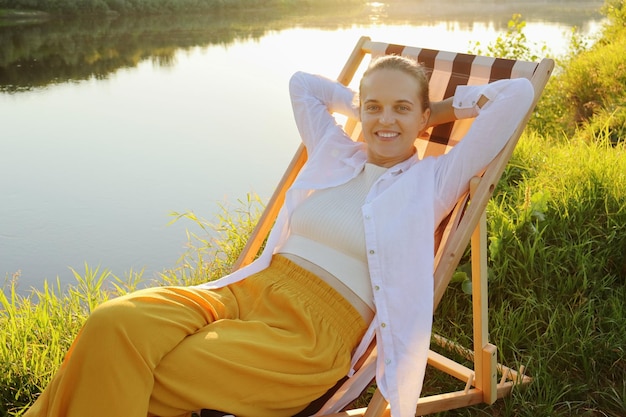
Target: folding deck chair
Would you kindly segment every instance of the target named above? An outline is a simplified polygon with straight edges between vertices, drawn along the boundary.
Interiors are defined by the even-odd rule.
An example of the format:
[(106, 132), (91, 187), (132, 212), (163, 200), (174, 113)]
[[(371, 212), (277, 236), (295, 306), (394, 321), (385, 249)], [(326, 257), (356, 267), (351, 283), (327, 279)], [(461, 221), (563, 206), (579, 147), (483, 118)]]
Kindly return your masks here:
[[(483, 84), (500, 79), (525, 77), (531, 80), (535, 93), (533, 105), (497, 158), (478, 176), (471, 181), (470, 194), (460, 199), (447, 219), (439, 226), (436, 238), (438, 244), (435, 259), (435, 296), (434, 305), (436, 309), (466, 248), (471, 244), (473, 322), (473, 349), (468, 349), (437, 335), (432, 336), (435, 342), (451, 351), (464, 354), (473, 364), (473, 370), (431, 350), (429, 354), (428, 364), (462, 381), (466, 385), (463, 390), (422, 397), (418, 403), (416, 415), (423, 415), (483, 403), (491, 404), (510, 393), (514, 385), (524, 385), (531, 381), (522, 368), (515, 370), (499, 364), (496, 359), (497, 349), (488, 339), (486, 206), (522, 132), (554, 68), (554, 60), (544, 58), (540, 63), (495, 58), (374, 42), (367, 37), (361, 37), (337, 79), (347, 86), (359, 70), (366, 66), (365, 57), (392, 54), (408, 56), (423, 64), (431, 74), (429, 84), (431, 100), (436, 101), (452, 96), (457, 85), (472, 85)], [(286, 191), (292, 183), (306, 160), (306, 150), (302, 144), (298, 149), (234, 267), (236, 269), (248, 264), (256, 257), (283, 203)], [(432, 128), (415, 142), (421, 157), (444, 154), (462, 139), (472, 123), (470, 118)], [(319, 413), (335, 417), (357, 416), (374, 417), (391, 415), (388, 404), (377, 389), (366, 408), (335, 411), (332, 406), (332, 397)], [(355, 140), (361, 139), (359, 121), (347, 119), (344, 129)], [(375, 348), (365, 360), (371, 364)]]

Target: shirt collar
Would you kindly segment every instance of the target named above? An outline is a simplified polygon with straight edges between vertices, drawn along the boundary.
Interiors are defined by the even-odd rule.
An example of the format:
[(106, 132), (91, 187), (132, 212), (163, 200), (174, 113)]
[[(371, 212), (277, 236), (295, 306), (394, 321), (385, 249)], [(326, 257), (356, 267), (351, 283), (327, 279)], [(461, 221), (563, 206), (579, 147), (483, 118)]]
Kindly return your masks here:
[[(412, 166), (420, 161), (420, 160), (416, 151), (412, 156), (401, 162), (389, 168), (387, 172), (389, 175), (396, 176), (408, 170)], [(354, 154), (353, 156), (346, 160), (347, 164), (355, 169), (355, 173), (360, 172), (364, 167), (367, 162), (366, 150), (364, 148), (359, 152)]]
[(406, 171), (412, 166), (418, 162), (420, 162), (416, 152), (411, 157), (389, 168), (388, 172), (394, 176), (401, 174)]

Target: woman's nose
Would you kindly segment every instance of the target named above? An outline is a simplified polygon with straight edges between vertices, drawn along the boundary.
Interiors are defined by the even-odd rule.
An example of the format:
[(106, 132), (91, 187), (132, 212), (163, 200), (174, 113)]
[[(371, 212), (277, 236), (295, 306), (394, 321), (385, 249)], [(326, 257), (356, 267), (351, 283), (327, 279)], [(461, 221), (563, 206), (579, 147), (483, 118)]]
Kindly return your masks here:
[(382, 112), (381, 111), (380, 119), (380, 123), (383, 124), (391, 124), (395, 122), (395, 118), (393, 115), (391, 111), (386, 110)]

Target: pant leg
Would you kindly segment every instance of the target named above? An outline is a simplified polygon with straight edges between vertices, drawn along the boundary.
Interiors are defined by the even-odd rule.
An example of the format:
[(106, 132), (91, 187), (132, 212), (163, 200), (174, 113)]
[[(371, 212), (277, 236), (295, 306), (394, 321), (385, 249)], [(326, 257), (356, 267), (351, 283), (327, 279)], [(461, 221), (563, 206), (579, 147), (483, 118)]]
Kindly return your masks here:
[(229, 287), (240, 308), (238, 320), (218, 320), (188, 337), (163, 358), (155, 370), (155, 383), (149, 407), (151, 415), (165, 417), (182, 416), (187, 410), (210, 409), (222, 410), (240, 417), (284, 417), (296, 414), (322, 395), (349, 371), (352, 353), (366, 328), (366, 324), (356, 310), (327, 284), (297, 267), (293, 270), (291, 264), (274, 261), (271, 276), (256, 275)]
[(184, 416), (200, 408), (225, 409), (243, 417), (292, 416), (335, 384), (348, 371), (351, 353), (367, 326), (357, 311), (333, 289), (313, 275), (283, 259), (265, 271), (238, 283), (215, 291), (185, 288), (159, 288), (144, 290), (107, 302), (93, 312), (70, 349), (61, 368), (25, 417), (107, 417)]
[(71, 347), (60, 369), (50, 383), (24, 417), (109, 417), (113, 416), (144, 417), (148, 414), (149, 399), (154, 385), (154, 369), (166, 354), (170, 352), (184, 339), (217, 319), (237, 317), (238, 307), (226, 301), (216, 292), (186, 288), (166, 287), (142, 290), (108, 301), (93, 311)]

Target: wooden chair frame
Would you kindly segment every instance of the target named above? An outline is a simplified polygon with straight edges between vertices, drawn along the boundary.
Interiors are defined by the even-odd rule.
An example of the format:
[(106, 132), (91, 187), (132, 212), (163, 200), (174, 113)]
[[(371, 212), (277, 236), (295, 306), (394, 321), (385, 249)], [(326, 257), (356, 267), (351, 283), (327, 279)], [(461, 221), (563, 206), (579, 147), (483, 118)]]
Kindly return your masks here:
[[(461, 199), (449, 217), (435, 259), (435, 296), (434, 305), (436, 309), (466, 248), (470, 243), (472, 271), (473, 337), (474, 347), (468, 349), (435, 334), (434, 341), (446, 349), (461, 354), (474, 363), (473, 370), (431, 350), (428, 359), (428, 364), (466, 383), (464, 390), (439, 394), (420, 398), (415, 415), (424, 415), (482, 403), (491, 404), (510, 393), (513, 387), (530, 383), (532, 379), (524, 373), (523, 366), (517, 371), (497, 363), (497, 349), (488, 339), (486, 206), (522, 132), (554, 68), (554, 60), (544, 59), (539, 63), (479, 57), (493, 63), (497, 61), (510, 69), (509, 75), (501, 78), (525, 77), (530, 79), (535, 90), (535, 98), (530, 110), (497, 158), (488, 166), (482, 175), (474, 178), (470, 185), (469, 205), (467, 198)], [(477, 57), (473, 55), (459, 54), (374, 42), (367, 37), (361, 37), (347, 61), (337, 80), (346, 85), (350, 83), (367, 55), (395, 54), (411, 56), (420, 60), (424, 53), (432, 57), (443, 57), (443, 70), (454, 72), (455, 76), (468, 78), (468, 73), (477, 69), (464, 65), (465, 76), (449, 58), (461, 55), (464, 62), (474, 62)], [(252, 262), (257, 255), (276, 218), (285, 198), (285, 193), (306, 161), (306, 150), (302, 144), (298, 149), (275, 191), (242, 253), (233, 268), (237, 269)], [(354, 409), (328, 415), (334, 417), (363, 416), (368, 417), (390, 416), (388, 404), (377, 389), (367, 408)], [(357, 141), (360, 134), (359, 121), (349, 120), (345, 123), (345, 130)], [(491, 74), (483, 82), (489, 82), (498, 78)]]

